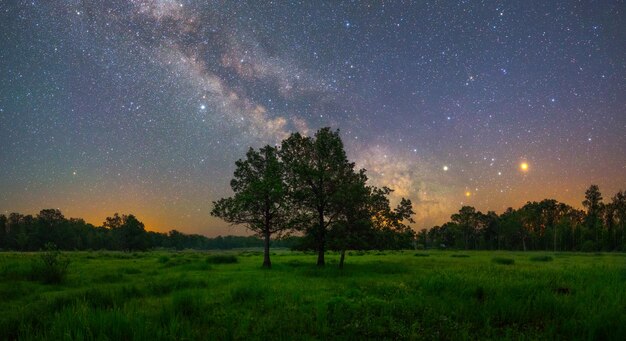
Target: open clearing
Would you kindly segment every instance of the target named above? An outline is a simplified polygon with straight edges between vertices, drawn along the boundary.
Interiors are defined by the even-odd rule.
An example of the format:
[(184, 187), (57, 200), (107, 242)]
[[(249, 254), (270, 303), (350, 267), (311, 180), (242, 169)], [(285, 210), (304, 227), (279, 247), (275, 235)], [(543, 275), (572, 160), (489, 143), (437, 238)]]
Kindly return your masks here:
[(316, 268), (316, 255), (277, 250), (272, 257), (272, 270), (261, 270), (262, 256), (259, 252), (235, 252), (220, 254), (201, 252), (158, 252), (136, 253), (104, 252), (75, 252), (65, 253), (71, 260), (67, 277), (62, 284), (43, 284), (30, 278), (31, 265), (38, 253), (0, 253), (0, 339), (182, 339), (487, 339), (518, 338), (567, 339), (624, 339), (626, 335), (626, 254), (583, 254), (565, 253), (461, 251), (348, 252), (344, 271), (337, 269), (338, 255), (330, 252), (326, 268)]

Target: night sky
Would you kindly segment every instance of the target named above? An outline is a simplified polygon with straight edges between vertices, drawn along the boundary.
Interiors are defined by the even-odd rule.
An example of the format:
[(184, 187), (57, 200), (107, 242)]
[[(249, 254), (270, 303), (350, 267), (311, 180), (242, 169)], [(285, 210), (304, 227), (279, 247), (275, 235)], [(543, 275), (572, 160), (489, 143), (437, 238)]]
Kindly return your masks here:
[(97, 225), (115, 212), (136, 214), (150, 230), (165, 231), (172, 229), (209, 235), (244, 233), (209, 215), (212, 200), (231, 195), (229, 184), (236, 160), (243, 157), (247, 148), (276, 143), (295, 130), (310, 134), (324, 125), (340, 129), (350, 159), (365, 167), (373, 184), (395, 188), (395, 197), (411, 197), (417, 214), (415, 229), (443, 223), (465, 203), (484, 211), (519, 207), (527, 201), (552, 198), (580, 207), (586, 186), (598, 183), (606, 200), (626, 185), (626, 5), (624, 1), (435, 1), (410, 3), (369, 1), (340, 4), (334, 1), (269, 2), (142, 0), (0, 1), (0, 212), (36, 213), (43, 208), (59, 208), (69, 217), (81, 217)]

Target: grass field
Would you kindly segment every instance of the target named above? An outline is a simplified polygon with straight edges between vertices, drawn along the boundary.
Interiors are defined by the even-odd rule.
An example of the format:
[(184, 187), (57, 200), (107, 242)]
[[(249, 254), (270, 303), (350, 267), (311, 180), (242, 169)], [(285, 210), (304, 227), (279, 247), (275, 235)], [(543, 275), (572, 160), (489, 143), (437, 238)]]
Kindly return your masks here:
[(233, 257), (197, 252), (151, 252), (147, 253), (81, 252), (65, 253), (72, 259), (67, 277), (62, 284), (44, 284), (30, 278), (31, 264), (38, 254), (0, 253), (0, 339), (44, 339), (63, 340), (82, 339), (117, 340), (140, 339), (272, 339), (456, 339), (626, 339), (626, 254), (614, 254), (410, 251), (398, 252), (349, 252), (344, 271), (336, 269), (338, 254), (329, 254), (326, 268), (315, 267), (316, 255), (277, 251), (273, 256), (273, 269), (261, 270), (262, 256), (256, 252), (232, 252)]

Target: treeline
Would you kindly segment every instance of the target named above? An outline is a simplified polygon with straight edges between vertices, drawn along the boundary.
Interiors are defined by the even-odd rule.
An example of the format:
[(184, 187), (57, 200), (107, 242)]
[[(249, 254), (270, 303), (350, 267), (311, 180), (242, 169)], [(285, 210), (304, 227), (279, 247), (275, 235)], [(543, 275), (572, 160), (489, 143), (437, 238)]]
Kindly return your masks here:
[[(47, 243), (52, 243), (62, 250), (104, 250), (141, 251), (158, 248), (176, 249), (221, 250), (240, 248), (254, 248), (263, 247), (264, 241), (255, 236), (220, 236), (212, 238), (196, 234), (186, 234), (175, 230), (165, 233), (146, 231), (144, 225), (134, 215), (122, 215), (116, 214), (106, 219), (102, 226), (95, 226), (77, 218), (67, 218), (57, 209), (43, 209), (36, 216), (13, 213), (7, 215), (0, 215), (0, 250), (35, 251), (42, 250)], [(272, 246), (290, 248), (300, 242), (298, 237), (272, 240)]]
[(592, 184), (585, 193), (585, 199), (582, 203), (586, 210), (580, 210), (552, 199), (546, 199), (539, 202), (529, 202), (517, 210), (510, 208), (500, 215), (490, 211), (485, 214), (469, 206), (462, 207), (458, 213), (451, 215), (451, 222), (420, 231), (417, 236), (418, 245), (428, 248), (446, 248), (492, 250), (498, 249), (519, 250), (582, 251), (626, 251), (626, 191), (620, 191), (613, 196), (609, 202), (604, 203), (598, 186)]

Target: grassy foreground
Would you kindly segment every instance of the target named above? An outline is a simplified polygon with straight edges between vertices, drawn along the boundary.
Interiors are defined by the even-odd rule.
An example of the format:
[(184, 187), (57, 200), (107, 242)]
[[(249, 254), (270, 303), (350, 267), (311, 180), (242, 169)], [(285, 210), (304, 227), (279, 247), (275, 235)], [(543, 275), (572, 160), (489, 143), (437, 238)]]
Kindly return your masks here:
[(273, 257), (273, 269), (261, 270), (262, 256), (255, 252), (230, 253), (235, 257), (216, 257), (202, 252), (153, 253), (82, 252), (66, 253), (71, 259), (68, 276), (62, 284), (45, 284), (29, 279), (31, 264), (38, 254), (0, 253), (0, 339), (45, 339), (64, 340), (81, 339), (118, 340), (141, 339), (272, 339), (503, 339), (626, 339), (626, 254), (570, 254), (483, 252), (406, 251), (402, 252), (350, 252), (343, 272), (335, 268), (339, 255), (329, 254), (327, 267), (319, 269), (315, 265), (316, 255), (278, 251)]

